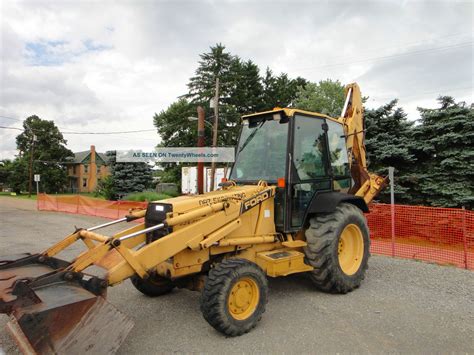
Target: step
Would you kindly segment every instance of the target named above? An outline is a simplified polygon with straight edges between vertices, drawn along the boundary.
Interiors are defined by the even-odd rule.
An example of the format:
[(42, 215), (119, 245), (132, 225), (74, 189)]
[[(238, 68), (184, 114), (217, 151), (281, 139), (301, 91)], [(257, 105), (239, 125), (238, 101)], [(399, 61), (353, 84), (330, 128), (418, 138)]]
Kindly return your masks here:
[(257, 253), (257, 264), (266, 272), (268, 276), (274, 277), (283, 276), (296, 273), (305, 272), (313, 270), (313, 267), (304, 263), (304, 254), (295, 250), (287, 249), (279, 249), (275, 250)]

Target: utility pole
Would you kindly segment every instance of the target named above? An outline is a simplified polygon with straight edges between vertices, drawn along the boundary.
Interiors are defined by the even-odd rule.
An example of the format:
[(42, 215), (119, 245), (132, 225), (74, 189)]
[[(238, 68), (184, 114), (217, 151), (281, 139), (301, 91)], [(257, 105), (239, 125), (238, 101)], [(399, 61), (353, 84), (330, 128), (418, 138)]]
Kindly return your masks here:
[(33, 162), (34, 146), (36, 138), (35, 134), (32, 131), (33, 137), (32, 135), (32, 140), (30, 152), (29, 167), (29, 192), (28, 196), (31, 197), (33, 177)]
[[(200, 106), (197, 107), (198, 119), (198, 138), (197, 147), (205, 147), (205, 113), (204, 109)], [(197, 169), (197, 184), (198, 194), (204, 194), (204, 164), (202, 160), (199, 159)]]
[[(219, 110), (218, 106), (219, 100), (219, 77), (216, 77), (215, 97), (214, 100), (214, 118), (213, 137), (212, 146), (214, 149), (217, 145), (218, 120)], [(211, 166), (211, 176), (210, 191), (214, 191), (215, 169), (215, 162), (214, 158), (213, 158)]]

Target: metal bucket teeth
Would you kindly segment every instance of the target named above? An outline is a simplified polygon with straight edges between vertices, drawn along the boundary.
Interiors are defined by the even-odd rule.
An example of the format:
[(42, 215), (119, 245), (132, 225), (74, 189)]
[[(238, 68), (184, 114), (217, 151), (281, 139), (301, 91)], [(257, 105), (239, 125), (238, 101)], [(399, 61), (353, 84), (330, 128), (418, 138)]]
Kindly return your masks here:
[(55, 271), (55, 269), (49, 265), (37, 263), (39, 255), (22, 254), (13, 256), (1, 257), (0, 262), (0, 313), (5, 313), (10, 314), (15, 308), (15, 307), (23, 304), (41, 302), (32, 294), (25, 294), (20, 298), (15, 294), (14, 290), (17, 285), (21, 289), (20, 281), (25, 281), (32, 280)]
[(56, 284), (35, 292), (44, 302), (34, 305), (25, 307), (12, 315), (7, 327), (21, 350), (26, 353), (51, 354), (79, 354), (83, 353), (100, 354), (106, 354), (115, 353), (133, 326), (133, 322), (129, 318), (100, 296), (96, 296), (80, 287), (64, 284), (65, 285)]
[(0, 261), (0, 312), (10, 314), (10, 320), (7, 327), (21, 350), (28, 354), (77, 354), (81, 353), (104, 354), (115, 353), (133, 326), (133, 322), (125, 315), (104, 299), (106, 287), (101, 286), (102, 280), (95, 278), (84, 280), (81, 274), (63, 272), (62, 268), (57, 269), (53, 267), (66, 262), (54, 260), (48, 265), (38, 262), (37, 256), (28, 256), (15, 260), (11, 260), (7, 263)]

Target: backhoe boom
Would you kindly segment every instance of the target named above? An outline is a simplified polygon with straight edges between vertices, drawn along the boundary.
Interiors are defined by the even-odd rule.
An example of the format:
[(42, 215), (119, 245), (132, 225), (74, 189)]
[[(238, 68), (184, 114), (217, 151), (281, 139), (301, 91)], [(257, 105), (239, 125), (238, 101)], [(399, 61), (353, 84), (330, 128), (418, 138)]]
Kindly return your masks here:
[(345, 86), (345, 91), (346, 97), (341, 117), (337, 120), (343, 124), (346, 138), (346, 146), (351, 170), (351, 174), (355, 182), (350, 192), (363, 198), (367, 204), (385, 187), (388, 182), (388, 178), (383, 178), (372, 173), (369, 173), (367, 167), (365, 141), (365, 126), (363, 116), (363, 102), (359, 86), (355, 83)]

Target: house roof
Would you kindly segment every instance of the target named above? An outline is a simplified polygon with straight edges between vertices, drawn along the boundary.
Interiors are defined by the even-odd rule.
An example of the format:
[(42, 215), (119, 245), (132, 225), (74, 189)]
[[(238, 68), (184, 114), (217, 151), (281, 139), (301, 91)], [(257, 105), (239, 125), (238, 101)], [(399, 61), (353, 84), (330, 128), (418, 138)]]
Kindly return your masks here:
[(95, 153), (97, 154), (101, 157), (99, 158), (103, 158), (101, 159), (107, 164), (109, 163), (109, 159), (105, 153)]
[[(90, 150), (86, 150), (88, 151), (75, 152), (73, 153), (74, 155), (75, 156), (70, 158), (70, 163), (75, 164), (80, 164), (89, 157), (90, 153)], [(97, 154), (107, 165), (109, 161), (109, 160), (105, 153), (102, 153), (96, 152), (96, 156)]]

